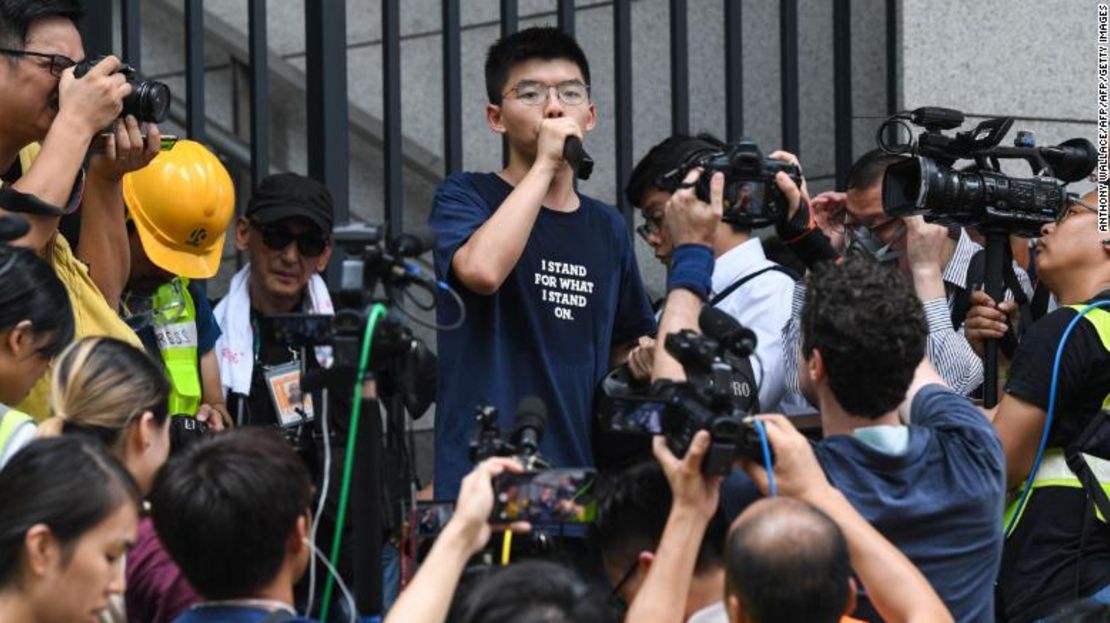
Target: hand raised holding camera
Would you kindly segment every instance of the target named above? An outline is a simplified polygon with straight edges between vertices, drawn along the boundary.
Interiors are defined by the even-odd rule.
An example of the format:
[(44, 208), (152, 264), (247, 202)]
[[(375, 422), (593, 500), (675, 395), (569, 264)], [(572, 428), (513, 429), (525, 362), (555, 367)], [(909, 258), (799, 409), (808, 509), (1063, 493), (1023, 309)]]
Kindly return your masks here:
[(115, 181), (119, 180), (127, 173), (141, 169), (157, 156), (161, 148), (161, 135), (156, 123), (145, 124), (147, 132), (144, 138), (141, 125), (134, 116), (129, 115), (124, 118), (116, 120), (113, 125), (113, 131), (105, 136), (103, 150), (92, 157), (90, 161), (90, 172)]
[[(817, 460), (810, 442), (803, 436), (785, 416), (778, 414), (768, 414), (757, 416), (764, 428), (775, 458), (774, 472), (777, 494), (813, 503), (818, 502), (829, 493), (832, 488)], [(743, 468), (766, 496), (769, 491), (769, 480), (765, 467), (759, 463), (745, 459), (742, 462)]]
[(653, 438), (653, 454), (662, 467), (672, 491), (673, 501), (672, 512), (683, 510), (693, 511), (702, 519), (708, 522), (718, 508), (720, 485), (724, 476), (706, 476), (702, 470), (702, 463), (709, 449), (711, 440), (710, 434), (703, 430), (696, 433), (684, 457), (675, 457), (667, 445), (665, 437), (657, 436)]
[(676, 247), (686, 244), (697, 244), (711, 247), (714, 241), (717, 227), (723, 215), (723, 192), (725, 179), (723, 173), (714, 173), (710, 185), (710, 203), (701, 202), (697, 197), (693, 185), (701, 175), (701, 170), (693, 170), (686, 176), (684, 183), (691, 187), (676, 191), (666, 205), (664, 222), (669, 238)]
[(64, 120), (79, 132), (91, 138), (96, 133), (112, 124), (119, 116), (123, 107), (123, 99), (131, 93), (132, 87), (123, 74), (118, 72), (121, 65), (119, 59), (114, 56), (107, 56), (80, 79), (76, 78), (72, 67), (63, 73), (58, 86), (59, 109), (58, 118)]

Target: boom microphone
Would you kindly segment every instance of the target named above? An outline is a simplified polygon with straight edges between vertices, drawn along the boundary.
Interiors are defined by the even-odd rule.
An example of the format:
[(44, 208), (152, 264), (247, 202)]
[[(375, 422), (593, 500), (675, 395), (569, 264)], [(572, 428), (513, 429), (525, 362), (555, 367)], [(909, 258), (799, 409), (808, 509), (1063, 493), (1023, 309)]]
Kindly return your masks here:
[(431, 227), (421, 226), (400, 234), (392, 240), (389, 246), (390, 252), (397, 256), (408, 257), (418, 256), (434, 248), (436, 240), (436, 233)]
[(548, 416), (546, 406), (541, 399), (533, 395), (528, 395), (521, 400), (516, 410), (514, 428), (511, 439), (513, 444), (517, 446), (522, 456), (532, 456), (537, 454), (540, 443), (544, 435)]

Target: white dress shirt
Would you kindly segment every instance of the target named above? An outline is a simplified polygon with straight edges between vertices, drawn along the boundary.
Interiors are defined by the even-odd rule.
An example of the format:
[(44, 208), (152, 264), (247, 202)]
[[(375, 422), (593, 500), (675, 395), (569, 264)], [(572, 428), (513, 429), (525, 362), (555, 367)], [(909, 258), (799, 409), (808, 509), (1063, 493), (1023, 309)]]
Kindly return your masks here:
[[(777, 270), (771, 270), (754, 277), (733, 291), (714, 306), (729, 314), (744, 326), (755, 332), (757, 338), (756, 357), (751, 358), (755, 379), (759, 384), (759, 403), (763, 412), (777, 412), (786, 390), (783, 343), (783, 332), (790, 318), (794, 281), (787, 275)], [(746, 276), (776, 264), (766, 258), (760, 239), (754, 237), (716, 258), (712, 278), (712, 290), (710, 298)]]

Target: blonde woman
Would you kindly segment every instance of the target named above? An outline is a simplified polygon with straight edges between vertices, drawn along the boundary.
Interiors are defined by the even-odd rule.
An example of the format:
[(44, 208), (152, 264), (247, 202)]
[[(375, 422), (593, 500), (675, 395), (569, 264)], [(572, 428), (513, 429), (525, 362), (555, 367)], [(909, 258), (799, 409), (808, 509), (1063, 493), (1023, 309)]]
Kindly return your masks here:
[[(112, 337), (83, 338), (68, 348), (56, 361), (51, 391), (52, 417), (40, 425), (40, 436), (75, 435), (97, 439), (126, 467), (145, 496), (149, 493), (155, 475), (169, 457), (170, 445), (167, 401), (169, 386), (161, 367), (143, 351)], [(127, 561), (126, 610), (130, 620), (169, 621), (197, 601), (196, 595), (163, 548), (148, 516), (140, 521), (137, 539)]]

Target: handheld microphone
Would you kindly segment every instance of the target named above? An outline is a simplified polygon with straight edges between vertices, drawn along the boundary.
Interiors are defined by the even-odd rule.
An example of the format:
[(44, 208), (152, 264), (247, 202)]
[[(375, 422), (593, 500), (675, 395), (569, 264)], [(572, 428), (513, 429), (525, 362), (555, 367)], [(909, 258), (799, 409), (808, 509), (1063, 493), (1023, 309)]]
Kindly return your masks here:
[(513, 444), (517, 446), (522, 456), (528, 457), (536, 455), (544, 434), (548, 416), (546, 406), (541, 399), (532, 394), (523, 398), (518, 405), (515, 416), (515, 423), (511, 439)]
[(594, 161), (584, 150), (581, 139), (576, 136), (568, 136), (564, 141), (563, 157), (575, 171), (578, 178), (586, 181), (592, 174), (594, 166)]
[(705, 305), (699, 315), (699, 326), (705, 335), (716, 340), (728, 351), (739, 357), (748, 357), (755, 351), (757, 343), (756, 334), (750, 329), (745, 327), (729, 314), (717, 308)]

